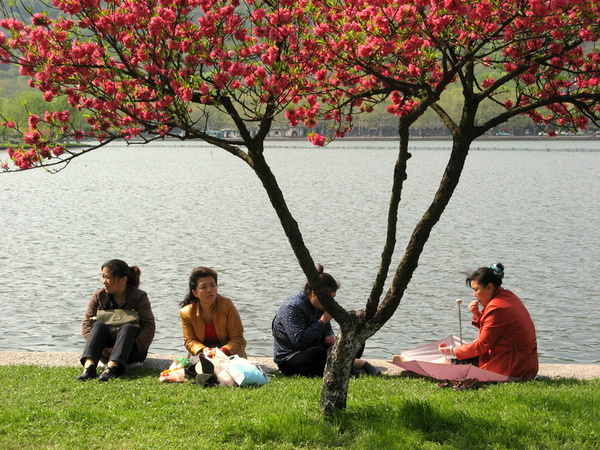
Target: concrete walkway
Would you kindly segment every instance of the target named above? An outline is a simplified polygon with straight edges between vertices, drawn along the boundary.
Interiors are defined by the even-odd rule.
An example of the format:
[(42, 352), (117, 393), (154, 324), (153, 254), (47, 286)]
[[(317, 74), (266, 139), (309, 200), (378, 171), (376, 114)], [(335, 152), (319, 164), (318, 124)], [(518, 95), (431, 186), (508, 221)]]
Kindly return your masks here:
[[(68, 352), (22, 352), (0, 351), (0, 365), (4, 366), (11, 365), (34, 365), (58, 367), (65, 366), (80, 367), (80, 353)], [(591, 379), (600, 378), (600, 365), (558, 364), (540, 364), (539, 376), (545, 376), (553, 378), (564, 378)], [(144, 367), (160, 370), (166, 369), (177, 356), (184, 356), (183, 354), (177, 355), (150, 354), (145, 362)], [(405, 376), (407, 372), (385, 360), (369, 360), (370, 363), (382, 370), (383, 374), (390, 376)], [(277, 373), (277, 368), (270, 357), (250, 357), (248, 359), (258, 364), (267, 373)]]

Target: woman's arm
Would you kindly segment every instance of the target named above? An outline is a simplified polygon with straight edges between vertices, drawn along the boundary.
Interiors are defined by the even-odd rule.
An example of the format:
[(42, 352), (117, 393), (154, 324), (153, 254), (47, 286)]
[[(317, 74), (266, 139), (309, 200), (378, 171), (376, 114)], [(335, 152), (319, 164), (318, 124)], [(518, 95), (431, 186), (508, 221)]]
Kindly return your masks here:
[(187, 350), (193, 355), (197, 355), (206, 347), (202, 342), (205, 336), (205, 328), (200, 329), (203, 324), (200, 324), (197, 320), (196, 322), (192, 320), (192, 312), (189, 306), (181, 309), (179, 313), (180, 314), (184, 345)]
[(155, 320), (147, 294), (143, 291), (138, 291), (138, 295), (140, 295), (136, 303), (137, 308), (136, 308), (139, 315), (140, 332), (136, 339), (138, 350), (143, 350), (148, 349), (155, 335)]
[(88, 303), (82, 323), (82, 335), (87, 342), (94, 321), (92, 318), (96, 316), (99, 305), (99, 291), (96, 291), (91, 297)]
[(333, 335), (333, 331), (329, 322), (325, 323), (318, 319), (313, 321), (307, 317), (305, 311), (293, 305), (289, 305), (286, 312), (283, 316), (286, 320), (282, 320), (283, 327), (289, 340), (296, 348), (301, 349), (307, 348), (311, 345), (315, 345), (321, 343), (324, 334)]
[(480, 321), (481, 327), (478, 337), (474, 342), (457, 347), (453, 350), (458, 359), (466, 359), (480, 356), (486, 353), (495, 346), (506, 330), (509, 323), (502, 308), (497, 308), (489, 304), (486, 308), (486, 310)]
[(244, 330), (240, 315), (232, 301), (227, 314), (227, 335), (228, 339), (222, 348), (225, 352), (231, 355), (236, 354), (240, 354), (245, 355), (246, 340), (243, 336)]

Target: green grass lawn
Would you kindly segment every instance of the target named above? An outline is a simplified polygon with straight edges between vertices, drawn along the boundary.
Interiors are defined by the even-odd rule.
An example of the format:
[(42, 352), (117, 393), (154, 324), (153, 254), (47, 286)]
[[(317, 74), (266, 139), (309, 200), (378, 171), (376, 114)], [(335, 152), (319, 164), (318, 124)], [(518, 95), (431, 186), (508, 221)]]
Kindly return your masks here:
[(600, 381), (544, 380), (521, 383), (491, 385), (479, 390), (459, 391), (439, 388), (436, 382), (422, 379), (363, 377), (351, 380), (347, 410), (328, 420), (319, 413), (320, 379), (276, 378), (266, 385), (258, 388), (204, 388), (189, 382), (178, 384), (159, 383), (157, 370), (135, 369), (123, 378), (103, 383), (93, 380), (84, 383), (74, 380), (81, 370), (77, 368), (50, 368), (31, 366), (0, 367), (0, 449), (42, 448), (155, 449), (253, 448), (276, 449), (309, 448), (380, 449), (398, 448), (403, 449), (585, 449), (600, 448)]

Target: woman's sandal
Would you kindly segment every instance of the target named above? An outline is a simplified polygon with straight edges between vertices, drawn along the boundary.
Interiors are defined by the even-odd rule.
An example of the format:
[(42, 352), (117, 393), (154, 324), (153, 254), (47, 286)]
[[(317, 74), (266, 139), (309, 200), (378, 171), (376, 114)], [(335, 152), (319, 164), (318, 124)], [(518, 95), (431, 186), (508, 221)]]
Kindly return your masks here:
[(456, 391), (468, 389), (479, 389), (480, 386), (481, 388), (481, 384), (477, 378), (470, 378), (468, 379), (462, 380), (452, 389)]

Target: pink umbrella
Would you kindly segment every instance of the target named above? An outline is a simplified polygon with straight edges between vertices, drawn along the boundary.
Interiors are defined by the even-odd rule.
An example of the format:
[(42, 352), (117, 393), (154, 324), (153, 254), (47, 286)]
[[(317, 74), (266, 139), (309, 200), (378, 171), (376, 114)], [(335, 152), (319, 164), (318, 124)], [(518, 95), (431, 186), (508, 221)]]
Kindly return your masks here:
[(404, 369), (426, 377), (442, 380), (463, 380), (469, 378), (475, 378), (481, 382), (494, 381), (509, 381), (509, 376), (499, 374), (468, 364), (451, 364), (438, 352), (438, 347), (441, 342), (455, 346), (461, 344), (460, 340), (453, 335), (449, 335), (444, 339), (419, 346), (401, 353), (400, 355), (395, 355), (391, 363)]
[(433, 378), (439, 380), (462, 380), (470, 378), (475, 378), (481, 382), (494, 381), (509, 381), (509, 376), (499, 374), (468, 364), (444, 364), (412, 360), (414, 361), (391, 361), (391, 363), (407, 370), (423, 376)]
[(438, 351), (438, 347), (442, 342), (447, 344), (449, 346), (458, 346), (464, 343), (457, 337), (451, 334), (451, 335), (437, 341), (428, 343), (402, 352), (399, 356), (402, 361), (408, 361), (413, 360), (434, 362), (438, 362), (444, 358), (442, 354)]

